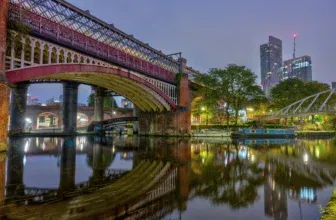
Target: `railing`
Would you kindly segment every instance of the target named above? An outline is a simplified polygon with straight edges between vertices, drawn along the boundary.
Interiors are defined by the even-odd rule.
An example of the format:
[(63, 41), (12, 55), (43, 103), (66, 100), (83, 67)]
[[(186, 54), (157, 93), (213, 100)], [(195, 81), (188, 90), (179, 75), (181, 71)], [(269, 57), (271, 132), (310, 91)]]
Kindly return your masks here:
[[(18, 19), (32, 29), (32, 33), (36, 35), (78, 50), (92, 56), (135, 70), (150, 76), (170, 82), (175, 82), (175, 75), (178, 71), (178, 63), (170, 58), (165, 58), (165, 62), (160, 63), (157, 59), (148, 59), (146, 61), (128, 53), (136, 53), (135, 49), (128, 48), (127, 46), (122, 47), (118, 45), (114, 46), (105, 42), (100, 41), (91, 37), (55, 22), (34, 12), (28, 10), (21, 5), (18, 1), (12, 0), (10, 10), (10, 19), (14, 20)], [(156, 62), (153, 64), (149, 61)], [(113, 45), (117, 45), (115, 41)], [(48, 14), (45, 12), (44, 16)], [(137, 48), (139, 51), (141, 48)]]
[(107, 125), (112, 124), (118, 122), (127, 122), (138, 121), (138, 117), (121, 117), (119, 118), (115, 118), (102, 121), (103, 126), (104, 125)]

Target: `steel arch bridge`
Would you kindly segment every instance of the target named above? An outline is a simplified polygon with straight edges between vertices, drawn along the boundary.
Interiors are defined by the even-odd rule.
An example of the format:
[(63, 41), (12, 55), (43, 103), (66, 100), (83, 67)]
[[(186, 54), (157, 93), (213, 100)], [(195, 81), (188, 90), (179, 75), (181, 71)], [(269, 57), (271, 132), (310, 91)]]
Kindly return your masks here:
[(318, 114), (336, 114), (336, 104), (331, 104), (330, 101), (336, 93), (336, 89), (332, 89), (323, 91), (313, 95), (307, 97), (293, 103), (279, 110), (280, 111), (273, 112), (262, 118), (264, 120), (284, 118), (293, 117), (301, 117)]
[(29, 36), (23, 36), (12, 30), (8, 30), (11, 34), (10, 41), (6, 51), (6, 66), (5, 70), (8, 83), (13, 84), (24, 82), (39, 82), (67, 80), (99, 86), (112, 90), (129, 99), (143, 111), (152, 112), (158, 112), (174, 110), (178, 106), (176, 74), (180, 72), (188, 74), (188, 79), (193, 79), (194, 75), (200, 73), (192, 68), (185, 65), (185, 61), (181, 56), (176, 59), (157, 50), (118, 29), (112, 24), (108, 24), (91, 15), (89, 11), (84, 11), (62, 0), (9, 0), (9, 21), (19, 21), (30, 29)]

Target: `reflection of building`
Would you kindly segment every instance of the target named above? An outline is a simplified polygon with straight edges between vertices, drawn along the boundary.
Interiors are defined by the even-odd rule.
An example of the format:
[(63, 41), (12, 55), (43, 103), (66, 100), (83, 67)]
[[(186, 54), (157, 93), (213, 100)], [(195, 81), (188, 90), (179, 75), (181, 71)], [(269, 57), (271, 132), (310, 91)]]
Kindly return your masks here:
[(264, 203), (265, 215), (274, 217), (274, 219), (279, 220), (287, 220), (288, 215), (287, 208), (287, 197), (286, 190), (278, 185), (276, 183), (272, 175), (273, 171), (273, 164), (269, 164), (265, 166), (268, 167), (269, 171), (268, 177), (266, 179), (264, 186)]
[(300, 191), (290, 190), (289, 193), (290, 198), (291, 198), (305, 202), (310, 203), (315, 203), (317, 200), (317, 190), (314, 188), (307, 187), (303, 187), (298, 190)]
[(261, 75), (261, 83), (263, 87), (264, 92), (268, 95), (269, 95), (270, 89), (276, 85), (281, 80), (281, 76), (280, 71), (282, 64), (282, 41), (279, 39), (272, 36), (269, 36), (269, 42), (260, 46), (260, 53)]
[(283, 63), (283, 79), (292, 78), (298, 78), (305, 82), (313, 81), (312, 80), (312, 66), (311, 57), (309, 56), (301, 56), (303, 57), (298, 57), (294, 59), (285, 60)]
[(121, 102), (121, 108), (133, 108), (133, 103), (126, 99), (122, 99)]

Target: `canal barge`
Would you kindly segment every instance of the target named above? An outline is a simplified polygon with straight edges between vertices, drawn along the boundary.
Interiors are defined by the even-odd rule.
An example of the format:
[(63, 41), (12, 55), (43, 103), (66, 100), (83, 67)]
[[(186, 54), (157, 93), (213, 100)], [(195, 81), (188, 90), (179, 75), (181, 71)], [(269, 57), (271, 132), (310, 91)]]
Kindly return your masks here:
[(232, 137), (235, 138), (291, 138), (295, 137), (295, 133), (293, 129), (259, 129), (245, 128), (241, 128), (243, 129), (239, 129), (238, 132), (236, 132), (232, 133)]
[(231, 131), (220, 130), (210, 129), (212, 130), (208, 129), (210, 130), (200, 130), (192, 132), (191, 135), (193, 137), (231, 137), (232, 133)]

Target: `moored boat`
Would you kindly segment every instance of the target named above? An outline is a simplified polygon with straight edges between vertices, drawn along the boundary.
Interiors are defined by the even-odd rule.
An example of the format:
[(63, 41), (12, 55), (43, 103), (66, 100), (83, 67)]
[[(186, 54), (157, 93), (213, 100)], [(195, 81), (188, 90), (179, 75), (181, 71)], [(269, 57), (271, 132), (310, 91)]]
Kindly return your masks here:
[(232, 133), (232, 137), (235, 138), (247, 138), (251, 137), (256, 138), (268, 138), (273, 137), (278, 138), (283, 137), (281, 138), (295, 137), (295, 134), (294, 129), (260, 129), (242, 128), (244, 129), (239, 129), (238, 132), (236, 132)]
[(192, 135), (194, 137), (231, 137), (232, 132), (231, 131), (219, 130), (200, 130), (198, 131), (192, 132), (191, 136)]

